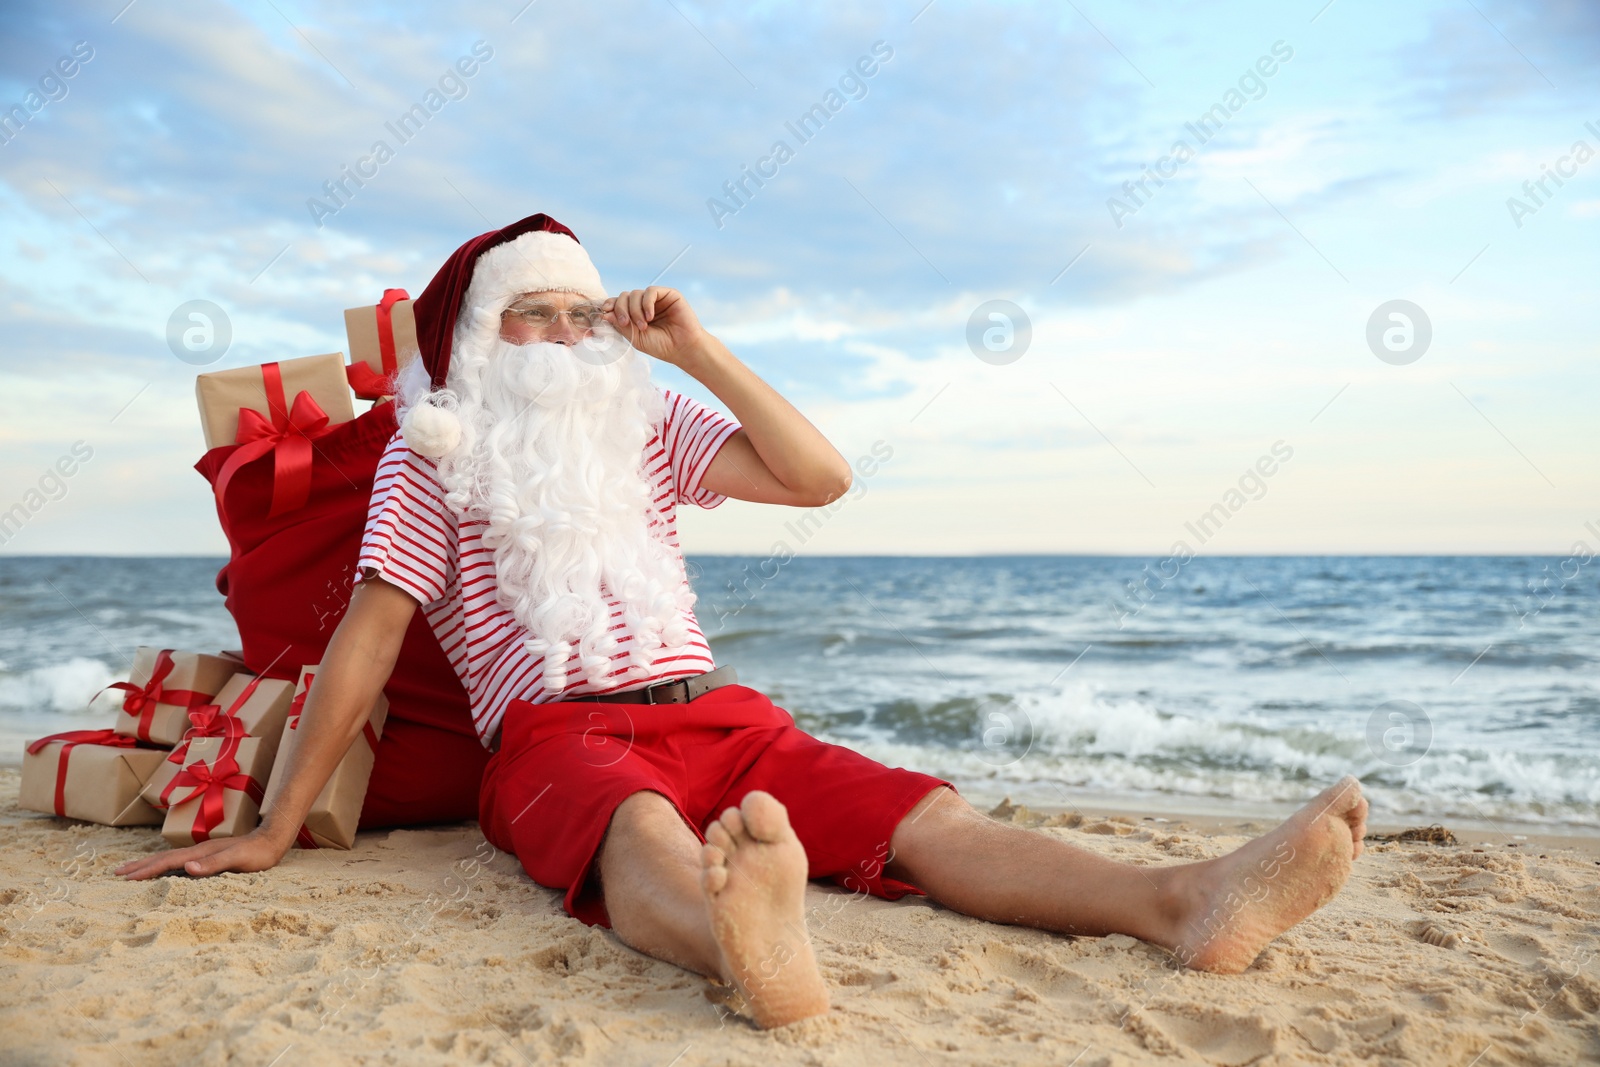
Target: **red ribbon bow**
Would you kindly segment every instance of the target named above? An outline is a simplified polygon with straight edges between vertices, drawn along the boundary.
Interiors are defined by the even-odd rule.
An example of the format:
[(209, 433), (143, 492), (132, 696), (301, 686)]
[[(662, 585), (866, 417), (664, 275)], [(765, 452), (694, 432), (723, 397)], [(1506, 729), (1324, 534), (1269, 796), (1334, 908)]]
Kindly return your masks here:
[(199, 797), (200, 806), (193, 820), (191, 835), (196, 843), (209, 840), (210, 834), (224, 819), (226, 792), (243, 791), (259, 805), (264, 799), (264, 789), (256, 779), (243, 773), (235, 757), (239, 741), (227, 740), (210, 766), (201, 761), (181, 769), (163, 793), (169, 799), (173, 789), (179, 787), (193, 787), (187, 795), (169, 802), (172, 809)]
[(193, 708), (206, 703), (211, 697), (207, 694), (189, 690), (166, 689), (163, 683), (175, 668), (171, 650), (160, 650), (149, 680), (141, 686), (130, 682), (115, 682), (105, 688), (126, 691), (122, 707), (124, 712), (139, 719), (135, 734), (139, 740), (150, 742), (149, 733), (156, 707), (162, 704)]
[(64, 794), (71, 751), (80, 744), (89, 744), (123, 748), (135, 748), (138, 743), (135, 738), (119, 734), (110, 729), (69, 731), (53, 734), (30, 743), (26, 750), (29, 755), (36, 755), (51, 743), (61, 743), (55, 782), (54, 803), (55, 815), (65, 816)]
[(240, 446), (223, 465), (216, 483), (216, 495), (220, 509), (233, 476), (245, 465), (270, 453), (274, 456), (273, 494), (269, 518), (302, 507), (309, 498), (312, 479), (313, 439), (330, 432), (329, 417), (309, 392), (302, 391), (297, 394), (292, 405), (287, 405), (280, 364), (272, 362), (260, 366), (271, 419), (250, 408), (240, 408), (236, 441)]
[[(305, 688), (295, 695), (290, 706), (287, 730), (296, 730), (316, 674), (312, 672), (304, 675)], [(362, 734), (375, 754), (377, 750), (380, 738), (372, 727), (370, 715), (363, 725)], [(302, 848), (316, 848), (320, 847), (307, 828), (303, 824), (297, 832), (297, 845)]]
[(181, 767), (187, 757), (191, 740), (202, 737), (219, 737), (233, 739), (248, 736), (243, 721), (237, 716), (257, 690), (263, 676), (256, 676), (246, 686), (225, 712), (218, 704), (207, 704), (191, 709), (188, 714), (191, 725), (167, 759)]
[(238, 704), (225, 711), (218, 705), (210, 704), (191, 710), (188, 715), (192, 726), (186, 731), (182, 743), (201, 737), (239, 737), (248, 736), (241, 719), (237, 717)]
[(392, 318), (393, 305), (399, 301), (411, 299), (405, 289), (386, 289), (376, 311), (380, 358), (382, 369), (381, 375), (364, 361), (358, 361), (347, 367), (347, 378), (355, 395), (361, 399), (378, 400), (393, 393), (394, 376), (397, 371), (397, 357)]

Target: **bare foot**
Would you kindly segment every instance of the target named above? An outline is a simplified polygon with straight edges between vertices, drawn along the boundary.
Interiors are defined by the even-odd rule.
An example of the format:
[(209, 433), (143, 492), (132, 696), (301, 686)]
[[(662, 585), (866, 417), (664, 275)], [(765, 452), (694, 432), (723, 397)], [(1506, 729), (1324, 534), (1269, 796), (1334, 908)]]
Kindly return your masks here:
[(754, 790), (745, 797), (739, 808), (730, 808), (707, 828), (702, 881), (714, 936), (724, 958), (724, 974), (748, 1002), (757, 1024), (766, 1028), (781, 1026), (827, 1011), (828, 995), (813, 954), (805, 924), (804, 899), (808, 867), (804, 850), (791, 828), (784, 806), (768, 793)]
[(1353, 860), (1362, 852), (1368, 807), (1355, 777), (1347, 776), (1314, 799), (1275, 830), (1216, 860), (1195, 866), (1192, 882), (1180, 891), (1184, 902), (1170, 948), (1187, 967), (1221, 973), (1237, 973), (1246, 969), (1268, 943), (1331, 900), (1347, 880)]

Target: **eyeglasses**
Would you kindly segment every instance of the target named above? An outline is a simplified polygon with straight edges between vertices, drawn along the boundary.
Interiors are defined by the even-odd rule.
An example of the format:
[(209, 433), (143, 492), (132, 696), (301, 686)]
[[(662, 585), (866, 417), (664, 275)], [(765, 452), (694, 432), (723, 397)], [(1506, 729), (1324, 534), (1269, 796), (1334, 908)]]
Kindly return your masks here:
[(543, 302), (510, 307), (504, 312), (505, 316), (522, 325), (538, 329), (551, 328), (564, 314), (575, 329), (590, 330), (599, 326), (605, 321), (601, 308), (592, 304), (579, 304), (567, 309), (561, 309)]

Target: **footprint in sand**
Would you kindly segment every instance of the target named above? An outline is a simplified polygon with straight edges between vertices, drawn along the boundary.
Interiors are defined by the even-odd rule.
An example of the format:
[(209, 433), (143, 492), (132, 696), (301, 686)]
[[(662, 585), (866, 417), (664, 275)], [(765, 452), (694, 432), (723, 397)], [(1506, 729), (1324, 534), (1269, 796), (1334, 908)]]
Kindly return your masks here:
[(1440, 924), (1425, 920), (1419, 920), (1407, 924), (1406, 929), (1410, 935), (1428, 944), (1445, 949), (1459, 949), (1462, 945), (1463, 939), (1458, 933)]
[(1209, 1063), (1237, 1067), (1254, 1063), (1275, 1051), (1277, 1043), (1274, 1028), (1259, 1018), (1188, 1006), (1182, 1015), (1172, 1011), (1152, 1011), (1145, 1013), (1165, 1035), (1181, 1048), (1190, 1049)]

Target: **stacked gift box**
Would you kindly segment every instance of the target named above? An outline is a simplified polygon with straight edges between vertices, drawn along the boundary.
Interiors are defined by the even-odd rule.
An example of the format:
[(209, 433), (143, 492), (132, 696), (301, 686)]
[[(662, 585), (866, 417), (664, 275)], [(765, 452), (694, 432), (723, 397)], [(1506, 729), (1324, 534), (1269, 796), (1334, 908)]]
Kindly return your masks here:
[(190, 727), (190, 711), (206, 706), (241, 667), (231, 657), (141, 647), (136, 653), (130, 679), (110, 687), (123, 694), (112, 724), (106, 729), (70, 731), (34, 741), (26, 748), (19, 802), (23, 808), (118, 826), (162, 824), (165, 816), (142, 798), (142, 790)]
[(265, 789), (285, 725), (293, 690), (292, 682), (240, 673), (231, 678), (216, 695), (215, 702), (190, 711), (190, 728), (141, 790), (145, 802), (166, 813), (162, 833), (170, 845), (183, 846), (216, 837), (236, 836), (255, 827)]
[[(285, 773), (299, 735), (300, 716), (318, 667), (302, 666), (298, 683), (249, 673), (238, 655), (140, 647), (127, 680), (108, 687), (121, 697), (110, 727), (63, 732), (29, 743), (25, 752), (19, 804), (25, 809), (113, 826), (161, 826), (164, 839), (174, 847), (247, 833), (257, 825), (266, 796)], [(355, 417), (351, 394), (382, 403), (393, 391), (394, 374), (418, 352), (412, 304), (402, 290), (387, 290), (378, 305), (347, 310), (345, 317), (353, 362), (347, 366), (338, 352), (198, 375), (196, 391), (207, 449), (239, 445), (223, 465), (214, 488), (220, 501), (235, 473), (257, 460), (273, 464), (271, 516), (290, 512), (307, 503), (315, 438)], [(300, 847), (351, 848), (388, 706), (380, 695), (361, 732), (315, 802), (297, 837)]]

